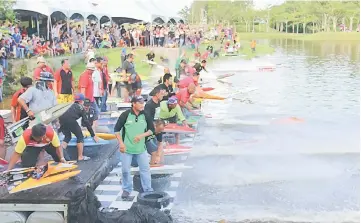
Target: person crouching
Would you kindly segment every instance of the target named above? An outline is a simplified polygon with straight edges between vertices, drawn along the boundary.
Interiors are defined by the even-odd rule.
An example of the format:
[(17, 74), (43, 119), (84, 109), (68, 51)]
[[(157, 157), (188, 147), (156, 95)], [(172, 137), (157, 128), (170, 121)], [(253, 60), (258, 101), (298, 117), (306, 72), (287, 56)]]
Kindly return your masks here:
[(75, 101), (67, 111), (63, 115), (59, 117), (60, 128), (64, 135), (64, 139), (62, 143), (63, 150), (64, 148), (65, 150), (72, 137), (72, 132), (76, 136), (77, 140), (78, 157), (78, 161), (82, 161), (82, 160), (86, 161), (90, 159), (89, 157), (83, 156), (84, 138), (82, 130), (77, 121), (80, 117), (82, 120), (94, 141), (97, 142), (99, 140), (95, 134), (91, 125), (88, 120), (87, 115), (85, 109), (83, 105), (84, 104), (85, 96), (81, 93), (75, 94)]

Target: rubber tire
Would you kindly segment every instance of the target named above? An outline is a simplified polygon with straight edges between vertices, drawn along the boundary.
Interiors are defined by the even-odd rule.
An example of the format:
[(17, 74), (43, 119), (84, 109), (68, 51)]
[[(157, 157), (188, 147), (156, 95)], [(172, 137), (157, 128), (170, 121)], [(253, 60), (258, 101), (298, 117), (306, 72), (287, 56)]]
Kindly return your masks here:
[(137, 202), (140, 204), (145, 205), (150, 207), (159, 209), (167, 207), (170, 204), (171, 198), (168, 193), (164, 192), (157, 192), (153, 191), (155, 192), (149, 192), (139, 193), (137, 198)]
[[(161, 192), (167, 190), (170, 186), (171, 183), (170, 178), (171, 175), (169, 174), (154, 174), (156, 175), (151, 175), (151, 183), (153, 190), (157, 192)], [(134, 175), (133, 180), (133, 186), (134, 190), (139, 192), (140, 193), (144, 192), (141, 184), (140, 175)]]

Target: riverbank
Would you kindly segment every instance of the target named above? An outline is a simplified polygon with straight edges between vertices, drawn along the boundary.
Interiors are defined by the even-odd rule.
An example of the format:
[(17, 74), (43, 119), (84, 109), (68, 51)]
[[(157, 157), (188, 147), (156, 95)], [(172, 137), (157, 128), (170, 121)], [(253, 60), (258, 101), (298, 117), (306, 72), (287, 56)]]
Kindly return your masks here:
[(356, 32), (324, 32), (312, 34), (303, 34), (287, 33), (275, 32), (271, 32), (269, 33), (240, 33), (236, 34), (242, 39), (240, 40), (262, 39), (292, 39), (310, 41), (359, 41), (360, 39), (360, 33)]

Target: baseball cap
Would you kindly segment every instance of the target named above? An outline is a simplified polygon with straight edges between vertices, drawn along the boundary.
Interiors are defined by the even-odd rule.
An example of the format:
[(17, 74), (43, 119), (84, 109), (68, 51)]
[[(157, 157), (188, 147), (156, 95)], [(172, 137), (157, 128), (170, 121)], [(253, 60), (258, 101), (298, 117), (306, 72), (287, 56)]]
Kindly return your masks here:
[(183, 59), (179, 62), (182, 63), (187, 64), (187, 61), (184, 59)]
[(141, 96), (135, 96), (131, 99), (131, 103), (138, 103), (136, 102), (144, 103), (144, 98)]
[(77, 93), (74, 98), (76, 102), (77, 101), (84, 101), (85, 99), (85, 98), (84, 94), (80, 93)]
[(90, 98), (89, 100), (87, 97), (84, 101), (84, 106), (90, 106), (91, 104)]
[(167, 104), (172, 105), (179, 103), (178, 102), (177, 98), (175, 97), (170, 97), (167, 102)]

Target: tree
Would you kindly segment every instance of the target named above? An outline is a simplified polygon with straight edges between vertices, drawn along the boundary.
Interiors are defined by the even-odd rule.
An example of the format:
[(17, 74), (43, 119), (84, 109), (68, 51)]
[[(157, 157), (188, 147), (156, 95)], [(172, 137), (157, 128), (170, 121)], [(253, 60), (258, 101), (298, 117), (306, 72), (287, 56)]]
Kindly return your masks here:
[(13, 10), (13, 7), (16, 2), (15, 0), (0, 0), (0, 19), (2, 19), (12, 21), (16, 20), (15, 19), (15, 14)]
[(178, 12), (178, 14), (184, 21), (184, 22), (188, 21), (189, 17), (190, 19), (190, 15), (191, 9), (187, 6), (186, 6)]

